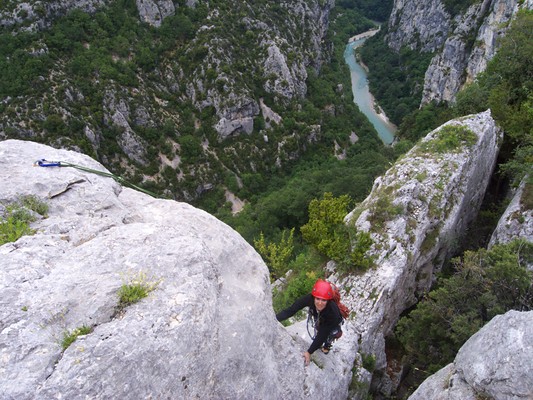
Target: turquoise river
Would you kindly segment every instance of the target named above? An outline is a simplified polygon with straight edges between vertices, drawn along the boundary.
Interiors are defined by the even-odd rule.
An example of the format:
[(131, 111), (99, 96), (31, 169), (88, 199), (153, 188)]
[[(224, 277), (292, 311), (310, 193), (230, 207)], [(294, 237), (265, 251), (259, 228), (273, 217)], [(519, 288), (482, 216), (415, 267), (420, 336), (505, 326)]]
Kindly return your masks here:
[(366, 71), (357, 61), (355, 55), (355, 49), (363, 44), (367, 37), (349, 42), (346, 46), (344, 54), (345, 61), (349, 66), (351, 73), (352, 90), (355, 104), (359, 107), (360, 111), (366, 116), (375, 128), (380, 138), (386, 145), (390, 145), (394, 140), (394, 135), (396, 128), (393, 124), (389, 122), (387, 118), (383, 112), (379, 113), (376, 110), (374, 99), (369, 90)]

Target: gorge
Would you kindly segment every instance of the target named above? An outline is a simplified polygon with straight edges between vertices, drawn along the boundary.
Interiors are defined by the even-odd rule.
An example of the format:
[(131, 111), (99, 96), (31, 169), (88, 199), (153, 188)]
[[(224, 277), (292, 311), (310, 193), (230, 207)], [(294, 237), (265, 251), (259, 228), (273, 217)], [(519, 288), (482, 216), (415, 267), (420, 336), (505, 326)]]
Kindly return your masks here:
[[(341, 30), (331, 22), (343, 13), (353, 17), (353, 33), (371, 28), (344, 9), (336, 15), (335, 1), (297, 0), (287, 2), (182, 0), (114, 1), (7, 2), (0, 12), (2, 63), (0, 111), (0, 228), (13, 225), (12, 209), (27, 200), (47, 203), (48, 212), (23, 209), (32, 219), (28, 232), (0, 244), (0, 399), (107, 398), (305, 399), (326, 398), (358, 400), (392, 398), (411, 364), (391, 355), (387, 343), (400, 317), (428, 292), (478, 213), (502, 151), (509, 157), (508, 137), (523, 140), (519, 128), (528, 126), (528, 82), (508, 63), (498, 76), (514, 75), (510, 88), (520, 110), (500, 126), (511, 104), (498, 100), (492, 110), (481, 97), (465, 112), (436, 125), (426, 124), (418, 142), (393, 136), (386, 126), (376, 129), (380, 138), (352, 104), (362, 98), (372, 125), (383, 122), (368, 91), (358, 85), (365, 71), (352, 75), (352, 91), (339, 66), (355, 53)], [(285, 233), (306, 223), (309, 202), (327, 192), (354, 197), (340, 233), (352, 228), (372, 239), (363, 255), (374, 263), (366, 270), (342, 266), (331, 259), (306, 257), (317, 250), (298, 239), (298, 253), (288, 264), (302, 279), (287, 291), (295, 297), (310, 279), (325, 275), (337, 284), (353, 313), (344, 326), (344, 335), (329, 355), (315, 354), (310, 367), (304, 369), (301, 353), (309, 339), (301, 321), (285, 328), (274, 319), (270, 266), (251, 244), (265, 230), (274, 244)], [(385, 37), (391, 47), (437, 51), (423, 85), (423, 105), (442, 100), (441, 111), (449, 100), (486, 65), (518, 9), (532, 6), (531, 1), (487, 0), (452, 15), (444, 11), (451, 2), (394, 1)], [(482, 398), (528, 398), (533, 392), (531, 312), (520, 310), (500, 315), (467, 342), (451, 363), (421, 386), (412, 399), (478, 400)], [(532, 242), (531, 182), (523, 179), (493, 233), (490, 247), (519, 238)], [(41, 158), (70, 162), (123, 177), (166, 198), (143, 194), (107, 177), (71, 168), (40, 168), (32, 163)], [(120, 299), (121, 290), (137, 285), (149, 288), (147, 297), (126, 307)], [(241, 212), (231, 217), (227, 199), (243, 200)], [(431, 120), (425, 111), (412, 116), (416, 122)], [(494, 346), (494, 352), (484, 352), (483, 342)], [(531, 25), (524, 24), (523, 35), (531, 34)], [(519, 157), (513, 166), (529, 167)], [(202, 209), (190, 205), (203, 198)]]
[[(367, 398), (373, 379), (363, 360), (369, 353), (375, 355), (375, 373), (386, 369), (385, 336), (403, 309), (431, 283), (435, 260), (444, 260), (450, 244), (475, 214), (495, 160), (501, 133), (488, 112), (452, 121), (429, 135), (424, 142), (377, 180), (369, 197), (346, 218), (372, 234), (377, 266), (363, 274), (329, 276), (343, 289), (343, 299), (355, 313), (343, 326), (345, 334), (328, 355), (314, 354), (310, 367), (304, 367), (300, 354), (309, 339), (301, 323), (285, 329), (276, 321), (272, 306), (269, 272), (261, 257), (237, 232), (210, 215), (184, 203), (152, 197), (120, 185), (110, 178), (67, 167), (32, 167), (32, 162), (39, 159), (59, 160), (100, 171), (106, 169), (85, 155), (27, 141), (9, 140), (0, 142), (0, 154), (5, 166), (0, 172), (0, 200), (7, 205), (31, 195), (48, 204), (48, 211), (31, 223), (34, 233), (0, 246), (2, 305), (0, 316), (1, 387), (7, 399), (49, 399), (57, 396), (103, 398), (125, 395), (142, 398), (166, 396), (241, 399)], [(449, 152), (435, 153), (431, 150), (449, 128), (466, 129), (471, 137)], [(138, 284), (151, 288), (147, 298), (126, 307), (118, 308), (120, 287)], [(494, 362), (490, 354), (475, 352), (480, 365), (471, 379), (458, 370), (458, 378), (476, 382), (474, 389), (464, 383), (463, 391), (486, 388), (482, 365)], [(518, 375), (516, 360), (532, 358), (532, 345), (512, 354), (495, 347), (515, 376), (528, 376), (528, 370)], [(379, 214), (383, 195), (404, 211), (384, 217), (384, 227), (369, 223)], [(522, 332), (523, 326), (531, 326), (532, 312), (509, 315), (515, 331)], [(382, 377), (378, 392), (390, 392), (399, 376), (388, 373)], [(85, 326), (90, 328), (70, 345), (61, 346), (63, 336)], [(508, 329), (507, 317), (497, 321), (485, 334)], [(523, 379), (509, 390), (532, 390)], [(531, 220), (531, 214), (522, 219), (515, 211), (512, 218), (520, 224)], [(506, 389), (494, 383), (487, 389), (496, 393)], [(470, 362), (463, 355), (457, 366)]]

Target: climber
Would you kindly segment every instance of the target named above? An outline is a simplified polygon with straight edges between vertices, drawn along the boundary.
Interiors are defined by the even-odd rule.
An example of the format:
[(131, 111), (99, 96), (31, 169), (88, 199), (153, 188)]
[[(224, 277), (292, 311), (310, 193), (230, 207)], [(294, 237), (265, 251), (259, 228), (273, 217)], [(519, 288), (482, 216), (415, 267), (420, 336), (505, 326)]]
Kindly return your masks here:
[(312, 338), (313, 340), (307, 351), (303, 354), (306, 366), (309, 365), (311, 354), (320, 347), (323, 353), (328, 354), (331, 348), (333, 341), (342, 335), (342, 331), (340, 326), (343, 321), (340, 311), (337, 305), (334, 301), (330, 301), (333, 297), (333, 291), (329, 282), (319, 279), (314, 285), (311, 293), (298, 298), (291, 306), (275, 315), (278, 321), (282, 321), (292, 316), (298, 311), (307, 306), (311, 317), (316, 321), (315, 328), (316, 334)]

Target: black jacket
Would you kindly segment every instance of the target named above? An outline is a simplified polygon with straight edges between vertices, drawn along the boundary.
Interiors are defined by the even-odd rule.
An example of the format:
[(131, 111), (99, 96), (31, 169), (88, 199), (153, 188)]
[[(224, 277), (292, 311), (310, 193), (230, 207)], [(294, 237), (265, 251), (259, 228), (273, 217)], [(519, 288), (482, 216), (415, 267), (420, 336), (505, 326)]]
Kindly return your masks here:
[(323, 345), (331, 332), (340, 326), (342, 322), (342, 317), (339, 309), (337, 305), (334, 301), (328, 301), (326, 307), (322, 312), (318, 312), (314, 303), (314, 298), (311, 294), (307, 294), (296, 300), (291, 306), (277, 314), (276, 317), (278, 321), (282, 321), (292, 316), (297, 312), (305, 307), (309, 307), (310, 311), (318, 322), (317, 325), (317, 333), (315, 338), (307, 351), (311, 354)]

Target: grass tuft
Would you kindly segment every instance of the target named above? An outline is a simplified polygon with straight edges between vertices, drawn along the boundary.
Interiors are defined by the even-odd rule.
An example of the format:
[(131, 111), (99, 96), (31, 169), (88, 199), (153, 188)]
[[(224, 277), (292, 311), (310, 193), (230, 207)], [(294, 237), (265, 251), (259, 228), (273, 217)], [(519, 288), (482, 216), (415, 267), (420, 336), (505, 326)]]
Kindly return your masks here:
[(61, 346), (64, 352), (77, 338), (79, 336), (86, 335), (92, 332), (93, 331), (93, 327), (91, 327), (83, 325), (83, 326), (77, 328), (72, 331), (67, 331), (63, 333), (63, 336), (61, 342)]
[(468, 128), (461, 125), (456, 125), (450, 124), (444, 126), (436, 132), (435, 137), (431, 140), (424, 142), (420, 145), (420, 150), (425, 153), (451, 153), (460, 151), (464, 147), (471, 147), (477, 142), (478, 138), (476, 134)]
[(122, 285), (118, 292), (119, 302), (118, 309), (121, 310), (128, 306), (133, 304), (148, 296), (148, 294), (156, 288), (160, 282), (160, 280), (154, 280), (150, 278), (143, 272), (139, 272), (137, 276), (130, 280), (130, 282)]
[(2, 216), (0, 214), (0, 245), (11, 242), (14, 242), (24, 235), (31, 235), (36, 232), (30, 228), (30, 223), (36, 220), (35, 212), (36, 213), (46, 218), (48, 210), (48, 205), (34, 196), (21, 196), (16, 202), (6, 205)]

